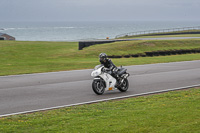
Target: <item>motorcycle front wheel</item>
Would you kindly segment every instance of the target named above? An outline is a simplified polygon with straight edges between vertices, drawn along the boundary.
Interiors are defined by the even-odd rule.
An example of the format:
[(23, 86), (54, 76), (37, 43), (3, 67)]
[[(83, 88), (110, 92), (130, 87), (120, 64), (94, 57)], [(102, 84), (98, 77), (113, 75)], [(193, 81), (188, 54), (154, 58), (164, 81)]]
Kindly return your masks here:
[(93, 91), (98, 95), (102, 95), (104, 93), (105, 89), (105, 87), (103, 83), (99, 80), (94, 80), (92, 84)]
[(117, 88), (122, 92), (126, 92), (127, 91), (129, 87), (129, 83), (127, 79), (124, 79), (123, 83), (121, 83), (120, 87)]

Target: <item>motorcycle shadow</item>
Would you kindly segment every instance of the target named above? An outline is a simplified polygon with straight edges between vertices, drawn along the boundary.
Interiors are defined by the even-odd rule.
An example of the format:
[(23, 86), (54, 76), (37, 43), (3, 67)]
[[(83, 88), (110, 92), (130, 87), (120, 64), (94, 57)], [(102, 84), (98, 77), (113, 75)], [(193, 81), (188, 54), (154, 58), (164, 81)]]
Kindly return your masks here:
[(110, 91), (105, 91), (103, 95), (95, 95), (98, 96), (124, 96), (124, 93), (125, 95), (129, 93), (128, 91), (124, 92), (122, 92), (118, 90), (114, 90)]

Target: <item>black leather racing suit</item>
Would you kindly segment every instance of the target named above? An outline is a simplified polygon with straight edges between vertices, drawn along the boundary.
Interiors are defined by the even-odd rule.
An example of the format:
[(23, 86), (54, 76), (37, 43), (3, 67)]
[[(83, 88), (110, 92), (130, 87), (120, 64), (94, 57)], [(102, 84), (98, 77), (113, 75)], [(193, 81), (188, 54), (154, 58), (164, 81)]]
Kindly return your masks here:
[(100, 61), (100, 63), (104, 65), (104, 67), (110, 70), (111, 71), (111, 75), (118, 80), (117, 75), (118, 68), (117, 70), (117, 68), (110, 59), (105, 59), (105, 61)]

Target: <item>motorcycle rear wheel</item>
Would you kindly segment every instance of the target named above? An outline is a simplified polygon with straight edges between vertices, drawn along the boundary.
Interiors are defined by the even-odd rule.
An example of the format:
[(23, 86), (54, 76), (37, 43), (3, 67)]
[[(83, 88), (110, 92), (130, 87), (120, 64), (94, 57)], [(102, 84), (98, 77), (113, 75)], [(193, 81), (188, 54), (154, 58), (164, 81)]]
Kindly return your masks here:
[(129, 83), (127, 79), (124, 79), (123, 83), (121, 83), (120, 87), (117, 88), (122, 92), (126, 92), (127, 91), (129, 87)]
[(98, 95), (102, 95), (104, 93), (105, 89), (105, 87), (103, 83), (99, 80), (94, 80), (92, 84), (93, 91)]

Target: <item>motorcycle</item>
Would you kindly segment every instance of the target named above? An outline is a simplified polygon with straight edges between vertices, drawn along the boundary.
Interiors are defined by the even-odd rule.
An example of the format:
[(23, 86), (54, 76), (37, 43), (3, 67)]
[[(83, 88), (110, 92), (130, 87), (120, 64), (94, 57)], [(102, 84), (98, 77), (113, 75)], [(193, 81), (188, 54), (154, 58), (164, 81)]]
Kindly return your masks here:
[(115, 78), (111, 75), (111, 71), (107, 70), (102, 64), (100, 65), (95, 66), (94, 70), (92, 71), (91, 76), (95, 78), (94, 79), (92, 83), (92, 88), (94, 92), (98, 95), (101, 95), (106, 91), (116, 90), (117, 89), (122, 92), (126, 92), (127, 91), (129, 87), (129, 83), (127, 78), (128, 78), (130, 74), (126, 72), (128, 70), (122, 67), (118, 68), (117, 73), (117, 78)]

